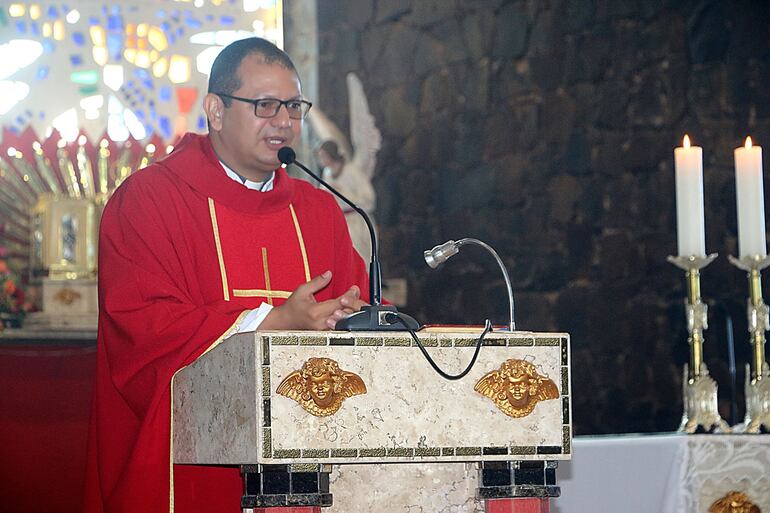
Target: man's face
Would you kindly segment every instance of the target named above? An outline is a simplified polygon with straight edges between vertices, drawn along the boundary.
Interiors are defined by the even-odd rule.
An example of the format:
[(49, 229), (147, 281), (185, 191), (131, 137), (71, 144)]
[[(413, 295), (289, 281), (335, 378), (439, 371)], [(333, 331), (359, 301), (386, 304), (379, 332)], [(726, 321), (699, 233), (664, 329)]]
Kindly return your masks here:
[[(210, 126), (210, 135), (219, 158), (236, 172), (252, 180), (261, 181), (268, 177), (280, 164), (276, 153), (282, 146), (290, 146), (299, 135), (302, 127), (302, 120), (290, 119), (285, 106), (281, 106), (277, 115), (272, 118), (255, 117), (253, 104), (231, 99), (231, 106), (225, 107), (220, 98), (208, 95), (205, 103)], [(271, 98), (285, 100), (302, 98), (299, 80), (295, 72), (278, 64), (266, 64), (260, 54), (254, 53), (244, 58), (239, 66), (240, 87), (231, 95), (251, 99)]]

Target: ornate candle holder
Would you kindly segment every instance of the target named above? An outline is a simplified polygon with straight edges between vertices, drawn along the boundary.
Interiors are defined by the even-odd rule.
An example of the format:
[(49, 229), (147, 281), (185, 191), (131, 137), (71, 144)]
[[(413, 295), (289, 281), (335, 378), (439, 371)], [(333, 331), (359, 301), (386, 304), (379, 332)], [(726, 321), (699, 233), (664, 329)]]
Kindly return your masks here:
[(751, 343), (753, 347), (751, 364), (747, 365), (745, 387), (746, 413), (743, 424), (737, 429), (746, 433), (757, 433), (770, 431), (770, 369), (765, 359), (765, 332), (770, 330), (770, 316), (768, 307), (763, 301), (761, 287), (761, 270), (770, 265), (770, 257), (756, 255), (738, 259), (730, 256), (729, 260), (732, 264), (748, 273), (750, 295), (747, 302), (748, 328), (751, 335)]
[(707, 432), (730, 432), (730, 427), (719, 415), (717, 404), (717, 383), (710, 377), (702, 355), (703, 333), (708, 327), (707, 314), (707, 305), (700, 300), (700, 269), (708, 265), (716, 258), (718, 254), (712, 254), (706, 257), (690, 256), (669, 256), (667, 260), (686, 272), (688, 291), (685, 307), (689, 336), (690, 357), (689, 364), (684, 366), (683, 387), (683, 399), (684, 409), (681, 423), (679, 428), (680, 432), (694, 433), (700, 430)]

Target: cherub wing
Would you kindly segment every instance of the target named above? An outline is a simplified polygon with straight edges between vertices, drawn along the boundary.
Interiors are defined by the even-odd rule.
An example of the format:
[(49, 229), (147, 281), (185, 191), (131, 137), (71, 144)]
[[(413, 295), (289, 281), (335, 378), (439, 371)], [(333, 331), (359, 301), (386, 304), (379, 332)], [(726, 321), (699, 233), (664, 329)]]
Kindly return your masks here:
[(348, 73), (347, 78), (350, 114), (350, 130), (353, 153), (352, 160), (356, 167), (370, 180), (373, 175), (376, 163), (376, 155), (381, 147), (382, 139), (381, 134), (375, 124), (375, 120), (370, 111), (362, 83), (354, 73)]
[(319, 141), (323, 142), (331, 140), (337, 143), (340, 153), (349, 161), (352, 157), (352, 150), (347, 139), (333, 121), (322, 111), (318, 108), (314, 107), (308, 114), (308, 119)]
[(342, 388), (341, 393), (347, 398), (351, 397), (355, 395), (365, 394), (367, 391), (365, 384), (359, 376), (353, 373), (347, 372), (345, 374), (345, 382)]
[(499, 371), (495, 370), (488, 373), (480, 379), (474, 387), (474, 390), (483, 395), (489, 398), (494, 399), (499, 392), (501, 387), (499, 376)]
[(297, 401), (301, 401), (301, 396), (304, 391), (304, 383), (299, 371), (294, 371), (282, 381), (276, 390), (278, 394), (285, 396)]
[(554, 382), (551, 379), (544, 377), (540, 383), (538, 390), (537, 399), (540, 400), (555, 399), (559, 397), (558, 389)]

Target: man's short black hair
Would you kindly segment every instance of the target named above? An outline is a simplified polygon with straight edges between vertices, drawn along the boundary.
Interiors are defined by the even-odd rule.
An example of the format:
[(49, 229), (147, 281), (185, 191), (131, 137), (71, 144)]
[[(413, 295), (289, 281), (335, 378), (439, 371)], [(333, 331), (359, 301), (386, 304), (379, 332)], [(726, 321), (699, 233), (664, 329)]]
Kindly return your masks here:
[[(241, 82), (238, 70), (244, 58), (254, 53), (260, 54), (266, 64), (278, 64), (298, 74), (296, 68), (288, 55), (274, 44), (262, 38), (254, 37), (236, 41), (230, 44), (221, 51), (214, 61), (210, 72), (208, 88), (208, 93), (217, 93), (232, 94), (241, 86)], [(223, 97), (222, 100), (226, 107), (232, 102), (230, 98)]]

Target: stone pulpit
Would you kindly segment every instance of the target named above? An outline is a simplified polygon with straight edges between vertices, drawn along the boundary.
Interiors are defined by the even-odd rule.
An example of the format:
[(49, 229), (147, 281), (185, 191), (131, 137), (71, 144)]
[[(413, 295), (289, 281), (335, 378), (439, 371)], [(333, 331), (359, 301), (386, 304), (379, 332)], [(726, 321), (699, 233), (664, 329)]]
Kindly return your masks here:
[[(548, 511), (549, 499), (560, 495), (555, 480), (557, 461), (571, 458), (570, 369), (568, 334), (492, 331), (486, 335), (473, 368), (462, 380), (446, 381), (431, 368), (408, 333), (282, 332), (241, 333), (228, 339), (176, 374), (173, 384), (173, 461), (177, 464), (239, 465), (244, 479), (243, 508), (256, 510), (306, 506), (310, 512), (330, 506), (328, 511), (411, 511), (417, 505), (424, 511), (437, 511), (453, 505), (452, 511), (523, 511), (515, 506), (527, 504), (527, 511)], [(465, 367), (472, 357), (481, 329), (451, 328), (437, 331), (423, 330), (416, 334), (438, 366), (451, 372)]]

